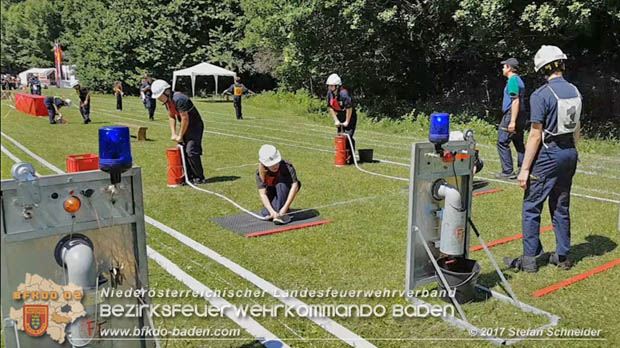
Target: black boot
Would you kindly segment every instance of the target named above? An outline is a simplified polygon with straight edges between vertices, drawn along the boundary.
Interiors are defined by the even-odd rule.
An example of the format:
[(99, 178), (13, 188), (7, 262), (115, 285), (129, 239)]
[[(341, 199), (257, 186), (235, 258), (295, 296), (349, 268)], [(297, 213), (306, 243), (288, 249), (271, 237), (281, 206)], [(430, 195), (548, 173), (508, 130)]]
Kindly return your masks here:
[(549, 260), (549, 264), (555, 265), (559, 268), (564, 270), (568, 270), (572, 268), (573, 264), (568, 257), (568, 256), (563, 255), (559, 255), (555, 252), (550, 256)]
[(536, 261), (536, 257), (523, 255), (516, 258), (504, 258), (503, 260), (504, 264), (511, 268), (515, 269), (517, 271), (524, 271), (530, 273), (534, 273), (538, 272), (538, 267)]

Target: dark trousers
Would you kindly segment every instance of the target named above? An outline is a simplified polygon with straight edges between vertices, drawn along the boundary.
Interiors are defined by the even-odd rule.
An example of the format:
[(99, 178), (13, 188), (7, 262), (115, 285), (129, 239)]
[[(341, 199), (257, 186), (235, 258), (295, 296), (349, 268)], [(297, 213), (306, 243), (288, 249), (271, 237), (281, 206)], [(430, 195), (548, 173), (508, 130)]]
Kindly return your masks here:
[(56, 113), (54, 108), (52, 105), (51, 107), (46, 105), (47, 107), (49, 120), (50, 124), (55, 124), (55, 117)]
[[(273, 186), (267, 186), (267, 195), (273, 209), (279, 212), (286, 202), (292, 186), (292, 182), (280, 182)], [(270, 214), (268, 210), (264, 207), (261, 212), (262, 216), (269, 216)]]
[(233, 101), (236, 113), (236, 118), (239, 120), (243, 119), (242, 114), (242, 105), (241, 98), (235, 98)]
[(578, 154), (574, 146), (561, 147), (551, 143), (547, 148), (541, 148), (532, 168), (528, 187), (524, 195), (522, 217), (524, 256), (536, 256), (544, 251), (539, 237), (541, 213), (544, 202), (548, 199), (548, 204), (556, 240), (556, 252), (560, 255), (568, 255), (570, 248), (570, 216), (569, 211), (572, 180), (576, 170)]
[(183, 138), (185, 155), (188, 173), (187, 174), (190, 181), (197, 179), (204, 180), (203, 166), (201, 162), (202, 148), (201, 143), (204, 126), (200, 125), (199, 129), (193, 130), (190, 134), (186, 134)]
[(122, 111), (122, 95), (120, 93), (116, 93), (116, 109)]
[(507, 174), (512, 174), (514, 169), (513, 166), (513, 160), (510, 145), (511, 141), (513, 143), (517, 152), (517, 162), (519, 169), (521, 166), (523, 161), (525, 150), (524, 142), (523, 140), (524, 136), (523, 132), (519, 130), (514, 133), (499, 129), (498, 134), (497, 148), (501, 163), (502, 169), (502, 173)]
[(84, 105), (85, 106), (80, 105), (80, 112), (85, 122), (86, 121), (90, 120), (90, 101), (88, 104)]
[(153, 101), (145, 103), (145, 108), (147, 109), (149, 116), (149, 120), (154, 120), (154, 116), (156, 108), (156, 104), (155, 101)]

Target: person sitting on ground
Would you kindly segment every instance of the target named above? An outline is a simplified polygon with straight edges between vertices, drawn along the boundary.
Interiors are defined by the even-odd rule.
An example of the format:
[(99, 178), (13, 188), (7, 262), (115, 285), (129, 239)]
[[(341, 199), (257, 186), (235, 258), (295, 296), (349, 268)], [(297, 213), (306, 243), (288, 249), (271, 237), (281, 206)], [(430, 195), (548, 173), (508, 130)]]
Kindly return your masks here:
[(281, 158), (279, 151), (272, 145), (264, 144), (259, 151), (259, 167), (256, 174), (256, 182), (260, 198), (264, 207), (261, 214), (276, 223), (283, 223), (287, 220), (283, 216), (288, 213), (289, 209), (301, 187), (301, 183), (297, 178), (296, 170), (291, 163)]
[(60, 108), (64, 106), (71, 106), (71, 99), (66, 99), (64, 100), (58, 97), (52, 97), (50, 96), (45, 98), (44, 103), (47, 108), (48, 112), (49, 120), (50, 124), (64, 123), (63, 117), (60, 112)]

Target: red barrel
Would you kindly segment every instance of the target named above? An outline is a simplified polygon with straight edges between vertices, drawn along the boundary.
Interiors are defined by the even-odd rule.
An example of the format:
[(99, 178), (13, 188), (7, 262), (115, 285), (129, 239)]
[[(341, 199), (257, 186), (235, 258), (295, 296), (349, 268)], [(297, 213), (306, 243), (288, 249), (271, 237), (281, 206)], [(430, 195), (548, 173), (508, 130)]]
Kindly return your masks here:
[(168, 187), (176, 187), (181, 186), (184, 180), (184, 174), (182, 162), (181, 153), (179, 148), (174, 148), (170, 149), (167, 149), (168, 172), (168, 176), (167, 180), (168, 184)]
[(335, 150), (335, 157), (334, 162), (335, 166), (339, 167), (347, 165), (347, 160), (349, 151), (346, 147), (347, 139), (346, 135), (339, 135), (334, 138)]

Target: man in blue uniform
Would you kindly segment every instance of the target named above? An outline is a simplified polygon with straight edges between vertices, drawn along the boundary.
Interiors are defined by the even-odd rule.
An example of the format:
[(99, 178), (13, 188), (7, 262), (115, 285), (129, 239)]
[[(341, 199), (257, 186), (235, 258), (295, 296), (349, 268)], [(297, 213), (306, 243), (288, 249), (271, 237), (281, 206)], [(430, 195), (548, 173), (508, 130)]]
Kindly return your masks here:
[(50, 124), (63, 123), (63, 117), (60, 112), (60, 108), (64, 106), (71, 106), (71, 100), (67, 99), (64, 100), (58, 97), (49, 96), (44, 99), (44, 103), (48, 111), (49, 120)]
[(79, 97), (80, 101), (80, 112), (83, 118), (85, 124), (91, 123), (90, 114), (90, 108), (91, 104), (90, 102), (91, 98), (89, 90), (85, 87), (81, 87), (80, 84), (75, 84), (74, 88)]
[(511, 267), (529, 272), (537, 272), (536, 257), (543, 254), (543, 248), (539, 236), (541, 213), (543, 205), (547, 199), (556, 239), (556, 251), (549, 257), (549, 263), (564, 269), (570, 269), (572, 264), (568, 257), (570, 249), (570, 216), (569, 211), (572, 180), (576, 170), (578, 156), (576, 145), (579, 138), (582, 98), (578, 89), (563, 78), (565, 54), (557, 47), (543, 45), (534, 56), (535, 70), (544, 74), (547, 83), (535, 91), (530, 97), (531, 117), (531, 128), (522, 167), (517, 179), (521, 187), (525, 190), (522, 214), (523, 242), (524, 248), (523, 255), (515, 259), (503, 259)]
[(500, 63), (503, 65), (503, 75), (508, 79), (504, 91), (502, 107), (503, 117), (498, 129), (498, 135), (497, 148), (501, 163), (502, 168), (502, 172), (495, 175), (501, 179), (516, 179), (517, 174), (513, 172), (513, 160), (509, 143), (513, 143), (517, 152), (518, 167), (521, 167), (525, 150), (523, 139), (524, 135), (523, 132), (526, 118), (525, 111), (524, 94), (525, 86), (517, 72), (519, 64), (516, 58), (510, 58)]
[(152, 94), (151, 87), (153, 81), (151, 77), (144, 77), (140, 90), (144, 95), (143, 104), (144, 102), (145, 107), (148, 111), (149, 116), (149, 120), (154, 121), (154, 116), (156, 108), (156, 104), (155, 99), (152, 98)]
[(237, 120), (243, 120), (242, 113), (242, 96), (247, 93), (256, 94), (250, 90), (243, 85), (240, 81), (241, 81), (240, 77), (236, 76), (235, 79), (235, 83), (231, 85), (228, 89), (223, 92), (223, 94), (233, 94), (233, 101), (236, 113)]
[[(204, 130), (204, 124), (200, 115), (190, 98), (180, 92), (173, 92), (171, 87), (165, 80), (155, 80), (150, 87), (152, 94), (152, 98), (157, 99), (165, 105), (169, 113), (169, 122), (171, 133), (171, 139), (176, 142), (184, 145), (184, 149), (187, 166), (187, 176), (193, 184), (206, 184), (203, 172), (203, 167), (201, 162), (202, 148), (201, 142)], [(177, 132), (177, 122), (180, 122), (180, 128)]]
[(36, 95), (41, 95), (41, 83), (39, 79), (34, 74), (29, 81), (28, 84), (30, 86), (31, 94)]
[(357, 114), (353, 102), (352, 97), (348, 90), (342, 87), (342, 83), (340, 77), (336, 74), (331, 74), (326, 81), (328, 87), (327, 98), (327, 103), (329, 111), (334, 120), (334, 124), (338, 127), (338, 131), (342, 130), (344, 133), (348, 134), (352, 142), (353, 148), (351, 148), (351, 144), (347, 141), (347, 148), (349, 151), (349, 157), (346, 161), (350, 164), (354, 163), (353, 159), (355, 147), (355, 140), (353, 137), (355, 132), (357, 120)]

